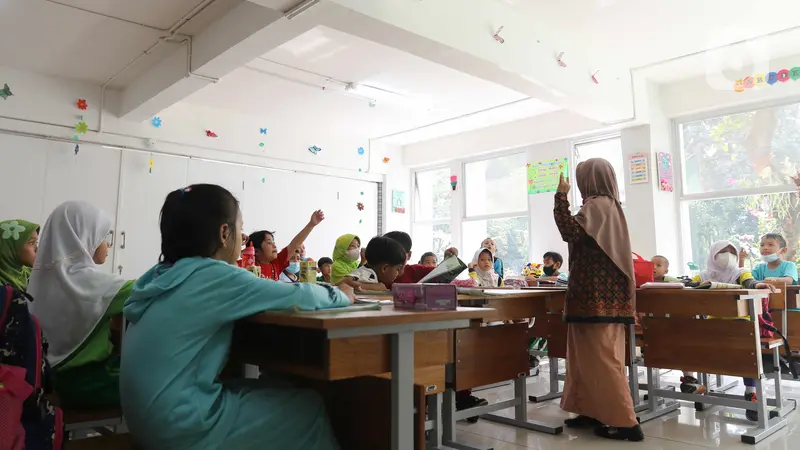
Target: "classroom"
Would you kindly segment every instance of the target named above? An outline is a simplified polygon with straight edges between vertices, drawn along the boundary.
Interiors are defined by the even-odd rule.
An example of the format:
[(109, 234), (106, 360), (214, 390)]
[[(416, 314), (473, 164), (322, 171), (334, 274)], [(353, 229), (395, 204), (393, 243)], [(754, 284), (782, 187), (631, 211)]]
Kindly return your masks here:
[(523, 450), (756, 448), (800, 449), (800, 286), (800, 2), (780, 0), (758, 7), (743, 0), (122, 0), (6, 0), (0, 3), (0, 36), (6, 44), (0, 64), (0, 156), (0, 450), (306, 449), (311, 450)]

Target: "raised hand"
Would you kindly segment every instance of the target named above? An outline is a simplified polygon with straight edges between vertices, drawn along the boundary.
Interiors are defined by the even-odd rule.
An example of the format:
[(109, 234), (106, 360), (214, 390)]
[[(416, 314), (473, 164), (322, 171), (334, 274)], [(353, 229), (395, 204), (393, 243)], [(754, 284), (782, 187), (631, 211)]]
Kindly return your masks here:
[(325, 218), (324, 212), (321, 210), (316, 210), (312, 215), (309, 223), (314, 226), (316, 226), (320, 224)]
[(558, 194), (559, 193), (568, 193), (570, 189), (569, 179), (564, 177), (564, 176), (563, 172), (562, 174), (561, 172), (557, 189)]

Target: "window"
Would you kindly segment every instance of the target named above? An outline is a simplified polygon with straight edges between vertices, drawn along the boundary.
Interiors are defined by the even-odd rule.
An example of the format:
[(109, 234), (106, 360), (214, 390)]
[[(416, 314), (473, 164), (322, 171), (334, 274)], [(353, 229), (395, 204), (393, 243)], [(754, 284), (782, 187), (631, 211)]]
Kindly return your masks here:
[[(626, 196), (624, 174), (625, 166), (623, 162), (621, 138), (617, 137), (587, 142), (578, 143), (574, 146), (576, 166), (581, 162), (593, 158), (601, 158), (610, 162), (614, 169), (617, 179), (618, 185), (620, 192), (620, 202), (624, 205)], [(576, 187), (574, 195), (580, 195)]]
[(437, 255), (438, 261), (442, 261), (446, 249), (452, 247), (452, 241), (450, 227), (450, 223), (440, 224), (421, 224), (415, 223), (412, 232), (414, 247), (411, 263), (417, 263), (422, 255), (426, 252), (431, 251)]
[[(800, 104), (793, 104), (685, 122), (678, 125), (682, 155), (682, 184), (681, 207), (684, 224), (685, 257), (701, 269), (705, 268), (710, 245), (715, 241), (725, 239), (732, 241), (735, 245), (754, 250), (751, 254), (758, 258), (758, 243), (761, 235), (772, 232), (779, 233), (787, 240), (789, 251), (785, 259), (797, 262), (797, 248), (800, 243), (800, 206), (790, 176), (796, 173), (796, 162), (800, 157)], [(758, 261), (752, 258), (746, 264), (751, 266)]]
[(450, 218), (451, 214), (453, 191), (450, 184), (450, 168), (431, 169), (414, 173), (414, 203), (412, 233), (414, 243), (411, 263), (416, 263), (421, 255), (426, 252), (433, 251), (441, 262), (445, 250), (452, 246)]
[(462, 248), (464, 253), (462, 258), (466, 263), (471, 262), (475, 252), (479, 249), (480, 244), (487, 238), (492, 238), (497, 248), (496, 257), (502, 258), (504, 265), (504, 276), (515, 275), (521, 275), (524, 265), (529, 262), (529, 218), (526, 213), (524, 216), (467, 221), (463, 225), (463, 243)]
[(526, 185), (527, 177), (525, 152), (512, 155), (484, 160), (465, 164), (466, 217), (471, 217), (511, 212), (527, 211), (527, 194)]

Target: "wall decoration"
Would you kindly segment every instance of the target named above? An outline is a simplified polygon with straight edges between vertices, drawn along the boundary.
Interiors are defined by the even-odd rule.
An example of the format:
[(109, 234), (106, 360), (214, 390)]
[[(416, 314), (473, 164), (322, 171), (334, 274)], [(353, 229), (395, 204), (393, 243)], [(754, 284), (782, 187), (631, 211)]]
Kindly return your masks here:
[(450, 184), (453, 191), (455, 191), (457, 187), (457, 184), (458, 180), (457, 175), (451, 175), (450, 178)]
[(388, 164), (390, 162), (390, 158), (388, 157), (384, 157), (383, 159), (383, 163), (386, 164)]
[(661, 191), (673, 192), (674, 190), (673, 176), (672, 159), (670, 154), (665, 152), (657, 152), (657, 169)]
[(599, 72), (599, 70), (598, 70), (591, 74), (591, 79), (595, 84), (599, 84), (599, 82), (596, 76)]
[(362, 169), (360, 168), (359, 167), (358, 172), (362, 172)]
[(76, 103), (77, 108), (81, 110), (87, 110), (88, 106), (88, 104), (86, 100), (84, 99), (78, 99)]
[(153, 174), (152, 173), (154, 166), (154, 161), (153, 156), (151, 153), (148, 161), (149, 167), (149, 173)]
[(551, 192), (556, 192), (560, 176), (563, 173), (565, 177), (569, 177), (568, 157), (555, 159), (547, 160), (526, 164), (527, 168), (527, 186), (529, 195)]
[(151, 121), (152, 126), (156, 128), (160, 128), (162, 126), (163, 122), (161, 118), (157, 116), (155, 116)]
[(401, 214), (405, 214), (406, 210), (405, 206), (406, 202), (406, 192), (404, 191), (392, 190), (392, 212)]
[(745, 77), (734, 82), (734, 92), (743, 92), (747, 89), (751, 89), (757, 87), (762, 87), (765, 85), (774, 85), (779, 82), (784, 83), (790, 80), (790, 79), (796, 81), (800, 78), (800, 67), (794, 67), (791, 69), (783, 69), (765, 74), (758, 74)]
[(362, 147), (358, 147), (357, 151), (358, 153), (358, 155), (362, 155), (363, 156), (365, 152), (364, 148)]
[(2, 90), (0, 90), (0, 97), (1, 97), (5, 100), (10, 96), (14, 96), (10, 89), (8, 85), (9, 84), (4, 84), (4, 86)]
[(267, 130), (269, 129), (266, 128), (260, 128), (260, 134), (266, 135), (267, 134)]
[(317, 155), (322, 149), (316, 146), (311, 146), (313, 147), (309, 147), (308, 149), (312, 154)]
[(500, 36), (500, 34), (502, 31), (504, 27), (505, 26), (500, 26), (497, 30), (493, 35), (493, 37), (497, 42), (502, 44), (505, 42), (504, 38)]
[(557, 62), (562, 68), (566, 68), (567, 66), (567, 64), (563, 61), (562, 57), (563, 59), (564, 52), (560, 52), (557, 57)]
[(363, 211), (364, 209), (364, 204), (360, 202), (358, 202), (356, 206), (359, 211)]
[(262, 184), (265, 183), (265, 177), (262, 177), (261, 180)]
[(259, 147), (263, 148), (265, 145), (265, 143), (264, 142), (260, 142), (259, 145)]
[(205, 133), (207, 137), (216, 138), (219, 136), (211, 130), (205, 130)]
[(76, 143), (74, 149), (74, 155), (76, 155), (77, 156), (80, 150), (79, 146), (80, 145)]
[(374, 108), (375, 107), (377, 102), (375, 101), (377, 100), (370, 100), (369, 102), (369, 106), (370, 108)]
[(635, 184), (647, 183), (649, 180), (649, 175), (647, 155), (643, 153), (639, 153), (630, 156), (629, 159), (630, 183)]
[(75, 129), (78, 133), (83, 134), (85, 134), (88, 130), (88, 124), (82, 121), (81, 121), (76, 124)]

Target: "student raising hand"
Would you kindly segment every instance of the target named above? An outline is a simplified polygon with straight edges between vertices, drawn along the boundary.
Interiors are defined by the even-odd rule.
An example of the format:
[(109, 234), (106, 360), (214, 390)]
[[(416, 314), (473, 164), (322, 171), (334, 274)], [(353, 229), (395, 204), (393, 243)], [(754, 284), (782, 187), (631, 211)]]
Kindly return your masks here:
[(309, 223), (314, 226), (316, 226), (320, 224), (325, 218), (324, 212), (321, 210), (316, 210), (312, 215)]
[(557, 192), (560, 193), (568, 193), (570, 189), (569, 179), (564, 177), (564, 173), (561, 173), (559, 180), (559, 182), (557, 188)]

